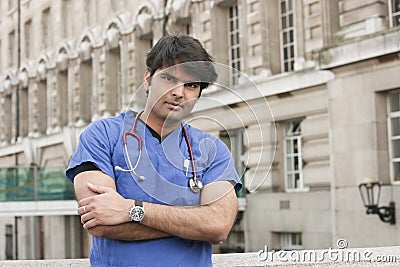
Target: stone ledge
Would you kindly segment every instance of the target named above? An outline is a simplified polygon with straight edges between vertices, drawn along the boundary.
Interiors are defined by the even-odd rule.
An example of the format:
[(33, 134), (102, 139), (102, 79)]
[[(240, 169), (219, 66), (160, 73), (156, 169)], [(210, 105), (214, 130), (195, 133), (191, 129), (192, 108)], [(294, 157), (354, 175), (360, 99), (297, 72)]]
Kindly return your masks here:
[(398, 53), (400, 50), (400, 45), (399, 41), (400, 35), (400, 31), (397, 29), (387, 32), (365, 37), (363, 39), (341, 44), (335, 47), (324, 49), (315, 53), (315, 55), (318, 60), (321, 69), (329, 69), (364, 60), (375, 58), (394, 53)]
[(0, 266), (5, 267), (91, 267), (90, 263), (88, 259), (56, 259), (52, 260), (18, 260), (0, 261)]
[[(359, 267), (380, 266), (391, 267), (400, 266), (400, 245), (393, 247), (389, 247), (342, 249), (308, 250), (286, 251), (278, 251), (251, 253), (223, 254), (213, 254), (213, 266), (216, 267), (250, 266), (255, 267), (268, 266), (291, 267), (297, 266), (300, 267), (319, 267), (338, 266), (342, 267), (346, 266)], [(0, 261), (0, 266), (5, 267), (74, 267), (90, 267), (90, 263), (88, 259), (57, 259), (52, 260), (27, 260), (5, 261)]]

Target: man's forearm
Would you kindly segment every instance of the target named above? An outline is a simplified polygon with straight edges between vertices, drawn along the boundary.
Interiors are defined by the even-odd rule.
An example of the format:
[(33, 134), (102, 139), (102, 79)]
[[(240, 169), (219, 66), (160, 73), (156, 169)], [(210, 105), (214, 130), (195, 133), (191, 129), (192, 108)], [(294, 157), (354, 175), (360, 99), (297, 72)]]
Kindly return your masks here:
[(140, 241), (144, 240), (157, 239), (167, 237), (172, 235), (166, 233), (146, 226), (138, 223), (122, 223), (124, 224), (105, 226), (101, 225), (88, 229), (88, 232), (92, 235), (96, 237), (100, 237), (104, 238), (115, 239), (125, 241)]
[(187, 239), (206, 241), (217, 243), (225, 240), (232, 226), (235, 217), (237, 213), (237, 202), (235, 192), (232, 191), (224, 197), (216, 201), (210, 205), (205, 205), (192, 207), (166, 206), (144, 202), (146, 214), (141, 223), (149, 227), (154, 228), (172, 235)]
[[(208, 185), (203, 189), (201, 199), (202, 206), (172, 206), (143, 202), (145, 213), (144, 219), (140, 222), (145, 226), (175, 236), (187, 239), (205, 241), (216, 243), (225, 240), (232, 226), (237, 213), (237, 200), (235, 192), (230, 183), (225, 181), (221, 181)], [(88, 197), (80, 200), (78, 211), (85, 229), (90, 229), (94, 227), (105, 225), (112, 226), (130, 222), (127, 212), (132, 205), (132, 200), (123, 198), (114, 190), (107, 187), (88, 184), (89, 189), (99, 194), (94, 196)], [(223, 194), (219, 194), (221, 190), (213, 190), (219, 188), (218, 184), (222, 185), (229, 185), (230, 190)], [(116, 232), (109, 230), (111, 232), (101, 231), (99, 236), (104, 234), (112, 238)], [(140, 238), (151, 238), (151, 235), (142, 237)], [(216, 196), (214, 192), (219, 192)], [(222, 186), (221, 188), (226, 188), (226, 186)], [(117, 229), (116, 231), (125, 231)]]

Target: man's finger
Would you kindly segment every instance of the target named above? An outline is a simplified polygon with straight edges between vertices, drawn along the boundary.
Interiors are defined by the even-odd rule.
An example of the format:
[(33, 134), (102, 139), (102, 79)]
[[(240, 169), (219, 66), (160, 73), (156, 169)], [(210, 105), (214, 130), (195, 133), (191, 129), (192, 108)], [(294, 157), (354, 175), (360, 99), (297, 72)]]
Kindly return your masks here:
[[(86, 206), (91, 203), (92, 199), (96, 196), (92, 196), (90, 197), (84, 198), (79, 201), (78, 204), (78, 211), (82, 211), (83, 213), (84, 209), (83, 211), (83, 206)], [(86, 208), (87, 210), (87, 207)]]
[(87, 183), (89, 189), (94, 192), (96, 193), (103, 194), (101, 193), (106, 193), (114, 190), (111, 189), (111, 188), (99, 185), (95, 185), (91, 183)]
[[(91, 213), (87, 213), (81, 216), (81, 223), (84, 225), (90, 221), (92, 221), (92, 224), (95, 219), (95, 216)], [(94, 224), (92, 227), (95, 226)]]
[(83, 228), (86, 229), (86, 230), (96, 226), (97, 224), (94, 219), (92, 219), (87, 221), (83, 224)]
[(82, 215), (86, 213), (84, 207), (86, 206), (81, 206), (83, 207), (78, 207), (77, 211), (78, 215)]
[(79, 206), (77, 210), (78, 215), (82, 215), (86, 213), (90, 212), (90, 208), (89, 205), (79, 205)]

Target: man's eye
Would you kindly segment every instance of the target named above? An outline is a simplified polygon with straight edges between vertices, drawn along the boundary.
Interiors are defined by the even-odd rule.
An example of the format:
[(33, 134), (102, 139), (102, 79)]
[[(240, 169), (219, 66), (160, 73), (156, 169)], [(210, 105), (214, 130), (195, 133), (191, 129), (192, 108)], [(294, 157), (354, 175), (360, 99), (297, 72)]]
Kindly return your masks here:
[(192, 89), (196, 89), (201, 86), (200, 85), (198, 82), (190, 82), (192, 83), (188, 83), (184, 84), (187, 85), (185, 86)]
[(162, 75), (161, 78), (167, 81), (173, 81), (173, 77), (166, 75)]

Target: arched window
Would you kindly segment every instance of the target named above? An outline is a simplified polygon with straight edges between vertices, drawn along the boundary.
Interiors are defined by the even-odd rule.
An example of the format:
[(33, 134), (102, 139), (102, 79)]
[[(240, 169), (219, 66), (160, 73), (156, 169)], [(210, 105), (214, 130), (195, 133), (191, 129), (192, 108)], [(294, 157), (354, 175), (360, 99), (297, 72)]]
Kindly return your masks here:
[(123, 87), (122, 79), (123, 71), (121, 63), (121, 50), (119, 42), (120, 42), (120, 35), (118, 29), (112, 26), (106, 31), (106, 38), (108, 49), (106, 53), (106, 59), (105, 63), (106, 75), (105, 101), (106, 101), (105, 105), (106, 109), (105, 111), (111, 115), (113, 115), (122, 107)]
[(58, 73), (57, 74), (57, 92), (59, 105), (57, 111), (57, 120), (60, 126), (66, 126), (68, 123), (68, 117), (69, 119), (68, 112), (69, 103), (68, 90), (68, 59), (66, 51), (62, 50), (59, 54), (57, 58)]
[(33, 100), (34, 111), (36, 111), (34, 115), (34, 120), (37, 125), (37, 129), (34, 129), (40, 134), (46, 134), (47, 126), (48, 126), (47, 121), (49, 117), (47, 113), (48, 106), (47, 95), (47, 78), (45, 62), (41, 61), (38, 66), (38, 75), (37, 86), (34, 99)]
[[(92, 62), (91, 53), (92, 47), (88, 39), (86, 37), (80, 45), (80, 59), (81, 59), (79, 75), (79, 88), (77, 88), (77, 92), (73, 92), (78, 95), (78, 103), (75, 101), (74, 105), (79, 107), (74, 115), (74, 123), (80, 120), (86, 123), (90, 122), (92, 117), (91, 104), (91, 100), (93, 89), (93, 79)], [(76, 99), (76, 97), (73, 98)]]
[[(145, 62), (146, 60), (146, 55), (153, 46), (153, 33), (152, 28), (153, 22), (153, 18), (151, 14), (151, 10), (147, 7), (143, 7), (140, 11), (136, 19), (135, 36), (135, 77), (136, 90), (140, 88), (143, 83), (143, 76), (145, 72), (147, 67)], [(144, 106), (146, 99), (144, 92), (139, 92), (135, 100), (138, 103), (134, 103), (138, 106)]]
[(29, 129), (29, 122), (28, 118), (29, 114), (29, 75), (26, 70), (22, 70), (19, 75), (20, 88), (19, 105), (19, 135), (20, 137), (24, 137), (28, 135)]
[(11, 141), (12, 129), (12, 121), (11, 123), (12, 115), (11, 117), (12, 111), (12, 107), (11, 102), (12, 104), (11, 85), (11, 81), (9, 77), (7, 77), (4, 81), (3, 85), (3, 89), (4, 89), (1, 95), (1, 103), (0, 103), (2, 108), (1, 119), (2, 130), (0, 133), (2, 143), (8, 143)]
[(389, 10), (389, 20), (390, 26), (391, 28), (400, 26), (400, 0), (388, 0), (389, 6), (388, 4)]

